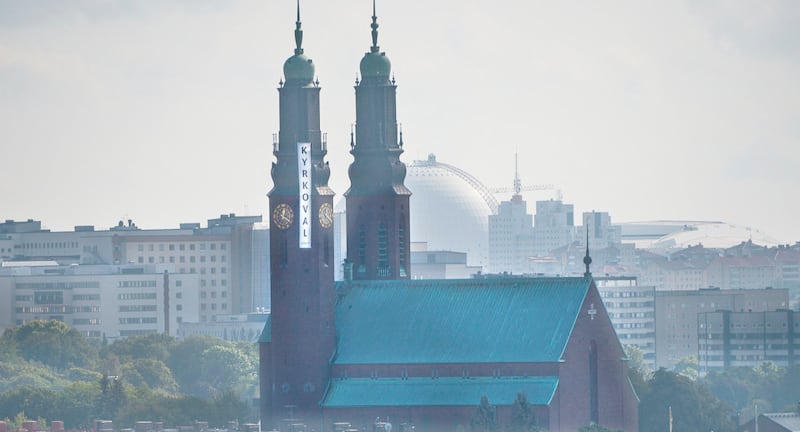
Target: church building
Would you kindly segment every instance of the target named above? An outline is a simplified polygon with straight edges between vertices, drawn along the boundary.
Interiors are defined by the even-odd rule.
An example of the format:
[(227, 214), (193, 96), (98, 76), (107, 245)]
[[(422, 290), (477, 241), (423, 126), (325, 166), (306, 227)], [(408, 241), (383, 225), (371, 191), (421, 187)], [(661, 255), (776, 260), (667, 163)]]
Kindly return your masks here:
[(486, 277), (462, 280), (412, 280), (409, 265), (409, 217), (414, 195), (404, 186), (403, 141), (396, 119), (396, 87), (389, 59), (378, 47), (378, 25), (373, 2), (372, 45), (360, 63), (361, 79), (356, 83), (356, 126), (351, 142), (350, 189), (345, 193), (348, 217), (346, 281), (333, 283), (332, 190), (326, 185), (331, 171), (325, 159), (327, 148), (320, 131), (320, 89), (312, 60), (304, 55), (299, 8), (297, 16), (294, 55), (284, 63), (284, 81), (279, 89), (280, 131), (272, 167), (273, 189), (269, 192), (272, 312), (260, 339), (260, 404), (262, 429), (326, 431), (346, 425), (359, 430), (371, 430), (377, 421), (394, 424), (395, 430), (467, 431), (482, 398), (495, 407), (499, 425), (512, 423), (512, 405), (524, 394), (539, 427), (553, 431), (574, 431), (591, 424), (627, 431), (638, 431), (638, 401), (627, 376), (626, 357), (591, 276), (587, 247), (585, 277), (534, 278)]

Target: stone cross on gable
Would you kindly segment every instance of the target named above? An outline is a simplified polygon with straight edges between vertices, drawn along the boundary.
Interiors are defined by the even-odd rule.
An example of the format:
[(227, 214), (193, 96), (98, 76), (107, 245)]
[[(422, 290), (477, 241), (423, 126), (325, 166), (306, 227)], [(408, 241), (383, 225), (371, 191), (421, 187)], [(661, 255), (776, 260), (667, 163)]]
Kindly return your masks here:
[(595, 315), (597, 314), (597, 310), (595, 308), (593, 303), (592, 303), (587, 311), (587, 314), (590, 316), (591, 320), (594, 320)]

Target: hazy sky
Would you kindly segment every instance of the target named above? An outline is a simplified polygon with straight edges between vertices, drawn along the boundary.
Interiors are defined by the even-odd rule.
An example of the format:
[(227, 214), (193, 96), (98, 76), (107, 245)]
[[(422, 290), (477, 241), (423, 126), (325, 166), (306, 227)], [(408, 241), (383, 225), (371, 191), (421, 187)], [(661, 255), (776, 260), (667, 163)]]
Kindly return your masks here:
[[(576, 211), (609, 210), (614, 221), (669, 219), (721, 220), (756, 228), (786, 243), (800, 238), (800, 1), (568, 1), (378, 0), (379, 44), (391, 59), (398, 86), (398, 116), (403, 125), (406, 163), (434, 152), (439, 160), (465, 169), (490, 186), (511, 186), (514, 152), (519, 153), (523, 184), (557, 184)], [(40, 219), (48, 229), (64, 230), (81, 223), (106, 228), (128, 217), (144, 228), (177, 227), (179, 222), (204, 221), (221, 213), (266, 214), (272, 135), (278, 129), (278, 87), (284, 60), (293, 53), (294, 0), (214, 1), (0, 0), (0, 219)], [(370, 45), (370, 0), (304, 0), (301, 6), (306, 54), (314, 59), (322, 89), (322, 128), (327, 131), (333, 188), (339, 195), (348, 188), (349, 130), (355, 116), (353, 86), (360, 60)], [(528, 199), (550, 197), (544, 192)]]

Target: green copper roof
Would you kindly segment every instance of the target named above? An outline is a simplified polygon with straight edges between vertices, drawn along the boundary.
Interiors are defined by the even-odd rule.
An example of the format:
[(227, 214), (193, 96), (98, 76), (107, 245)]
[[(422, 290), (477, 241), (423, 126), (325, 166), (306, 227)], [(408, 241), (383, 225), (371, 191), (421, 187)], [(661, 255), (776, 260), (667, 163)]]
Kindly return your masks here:
[(486, 363), (491, 362), (555, 362), (560, 361), (590, 283), (590, 278), (494, 278), (490, 279), (390, 281), (355, 281), (338, 283), (337, 288), (343, 296), (337, 306), (338, 349), (334, 364)]
[(284, 64), (284, 75), (287, 83), (297, 82), (304, 85), (309, 83), (313, 80), (315, 72), (315, 68), (311, 59), (302, 54), (296, 54), (289, 58), (288, 58)]
[(314, 79), (315, 67), (312, 60), (303, 54), (302, 44), (303, 34), (301, 26), (299, 0), (297, 6), (297, 17), (295, 35), (296, 48), (293, 56), (287, 59), (283, 67), (285, 79), (289, 83), (294, 83), (302, 85), (307, 85)]
[(559, 382), (556, 376), (545, 377), (495, 378), (409, 378), (405, 379), (397, 378), (352, 378), (332, 380), (330, 388), (322, 404), (325, 407), (370, 407), (393, 406), (477, 406), (484, 394), (488, 399), (492, 405), (511, 405), (516, 398), (518, 392), (524, 392), (531, 405), (548, 405), (552, 399)]
[(385, 55), (385, 53), (374, 53), (366, 53), (362, 59), (360, 65), (362, 80), (372, 78), (382, 78), (388, 80), (391, 70), (391, 62)]
[(258, 340), (258, 343), (266, 343), (271, 342), (271, 315), (269, 315), (262, 330), (261, 334)]
[(380, 47), (377, 45), (378, 31), (379, 24), (377, 23), (377, 19), (375, 7), (375, 3), (373, 0), (373, 11), (371, 29), (372, 45), (369, 52), (365, 54), (360, 63), (360, 69), (362, 80), (379, 79), (382, 81), (388, 81), (391, 70), (391, 63), (385, 53), (380, 51)]

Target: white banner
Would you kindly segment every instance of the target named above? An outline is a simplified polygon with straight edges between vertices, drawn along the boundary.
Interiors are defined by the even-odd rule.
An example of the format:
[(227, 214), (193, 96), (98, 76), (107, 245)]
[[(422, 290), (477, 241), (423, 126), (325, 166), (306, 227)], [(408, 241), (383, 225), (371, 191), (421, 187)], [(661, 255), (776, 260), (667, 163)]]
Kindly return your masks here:
[(311, 175), (311, 143), (304, 143), (298, 142), (297, 147), (299, 186), (299, 215), (298, 219), (299, 225), (299, 248), (311, 248), (311, 209), (312, 205), (311, 200), (311, 196), (312, 192), (311, 187), (312, 182)]

